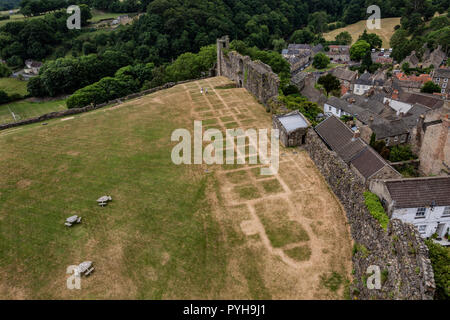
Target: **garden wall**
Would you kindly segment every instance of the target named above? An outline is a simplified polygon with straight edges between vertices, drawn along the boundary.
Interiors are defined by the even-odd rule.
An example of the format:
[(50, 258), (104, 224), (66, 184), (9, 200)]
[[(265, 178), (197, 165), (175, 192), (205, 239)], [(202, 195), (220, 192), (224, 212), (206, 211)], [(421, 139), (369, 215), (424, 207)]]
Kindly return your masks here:
[[(372, 217), (365, 205), (363, 193), (366, 189), (363, 182), (333, 151), (329, 150), (313, 129), (309, 129), (305, 148), (335, 194), (344, 206), (351, 229), (351, 234), (355, 244), (353, 252), (353, 273), (354, 279), (351, 288), (352, 299), (423, 299), (428, 300), (433, 298), (435, 287), (433, 270), (428, 255), (428, 249), (418, 232), (412, 225), (406, 224), (397, 219), (391, 220), (386, 231), (380, 226), (379, 222)], [(371, 265), (378, 265), (382, 273), (382, 289), (367, 289), (367, 279), (371, 274), (366, 274), (367, 268)]]

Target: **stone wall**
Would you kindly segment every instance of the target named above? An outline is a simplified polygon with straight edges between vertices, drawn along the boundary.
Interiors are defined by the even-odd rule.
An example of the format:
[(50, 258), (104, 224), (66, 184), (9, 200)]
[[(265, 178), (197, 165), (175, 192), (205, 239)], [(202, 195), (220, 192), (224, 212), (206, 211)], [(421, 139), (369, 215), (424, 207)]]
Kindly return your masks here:
[(278, 95), (278, 90), (280, 81), (277, 75), (272, 71), (271, 67), (260, 61), (252, 61), (250, 57), (242, 55), (234, 51), (229, 51), (229, 40), (227, 36), (217, 40), (217, 75), (227, 77), (236, 83), (237, 87), (244, 87), (257, 98), (260, 102), (266, 106), (269, 99)]
[[(308, 131), (305, 148), (335, 194), (344, 206), (351, 229), (351, 234), (355, 244), (353, 256), (353, 282), (351, 286), (352, 299), (432, 299), (435, 291), (434, 275), (428, 255), (428, 249), (417, 231), (412, 225), (406, 224), (397, 219), (391, 220), (386, 231), (382, 229), (378, 221), (373, 218), (365, 206), (363, 192), (367, 190), (362, 180), (338, 157), (336, 153), (328, 149), (312, 128)], [(367, 268), (371, 265), (379, 266), (382, 273), (382, 289), (368, 289), (366, 283), (370, 274), (366, 274)]]
[(56, 118), (59, 118), (71, 115), (82, 113), (101, 108), (107, 106), (111, 105), (120, 104), (125, 101), (133, 99), (156, 92), (157, 91), (167, 89), (172, 87), (176, 85), (199, 79), (192, 79), (194, 80), (189, 80), (177, 82), (172, 82), (164, 84), (164, 85), (136, 93), (97, 105), (91, 105), (79, 108), (74, 108), (58, 112), (54, 112), (12, 123), (4, 124), (0, 124), (0, 131), (11, 128), (34, 123), (45, 121)]
[(411, 142), (413, 149), (419, 156), (420, 163), (419, 170), (426, 175), (432, 175), (450, 174), (450, 119), (448, 118), (450, 114), (450, 104), (447, 100), (443, 106), (444, 107), (427, 112), (424, 119), (423, 124), (419, 122), (412, 134), (413, 138)]

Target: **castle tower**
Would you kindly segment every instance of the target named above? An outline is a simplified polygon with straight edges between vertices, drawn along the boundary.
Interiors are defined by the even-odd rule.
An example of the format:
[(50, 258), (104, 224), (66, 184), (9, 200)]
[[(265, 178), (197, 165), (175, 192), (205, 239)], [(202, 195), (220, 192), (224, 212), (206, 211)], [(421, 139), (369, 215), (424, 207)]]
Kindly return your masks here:
[(229, 37), (230, 36), (226, 35), (221, 38), (217, 39), (216, 43), (217, 47), (217, 76), (223, 76), (223, 53), (222, 49), (228, 49), (229, 47)]

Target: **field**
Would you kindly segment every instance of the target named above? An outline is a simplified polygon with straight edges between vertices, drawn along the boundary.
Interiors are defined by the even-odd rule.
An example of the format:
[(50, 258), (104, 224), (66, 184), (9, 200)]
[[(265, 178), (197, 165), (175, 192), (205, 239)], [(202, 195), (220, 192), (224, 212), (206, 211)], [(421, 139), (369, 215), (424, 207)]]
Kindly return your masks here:
[[(272, 176), (261, 176), (259, 170), (262, 164), (198, 165), (175, 165), (171, 159), (172, 148), (179, 142), (171, 142), (171, 133), (178, 128), (193, 129), (193, 120), (204, 120), (204, 127), (223, 129), (236, 127), (262, 129), (271, 127), (271, 117), (244, 88), (225, 89), (218, 87), (230, 83), (226, 78), (217, 77), (183, 84), (120, 105), (61, 119), (50, 120), (46, 126), (35, 124), (0, 132), (0, 268), (0, 298), (101, 299), (320, 299), (343, 298), (346, 282), (351, 272), (351, 241), (344, 212), (306, 152), (296, 149), (280, 148), (280, 170)], [(68, 290), (66, 268), (87, 260), (93, 261), (96, 269), (88, 278), (82, 278), (81, 290)], [(64, 227), (64, 219), (74, 214), (83, 216), (82, 223), (71, 228)], [(114, 199), (108, 206), (101, 208), (94, 201), (106, 193)], [(200, 86), (209, 88), (207, 95), (200, 95)], [(331, 290), (328, 282), (336, 278), (336, 284)]]
[(41, 115), (52, 112), (59, 111), (67, 109), (65, 102), (65, 100), (57, 100), (42, 102), (32, 102), (28, 100), (22, 100), (6, 104), (0, 105), (0, 124), (14, 122), (14, 118), (11, 113), (14, 113), (16, 117), (16, 120), (23, 120)]
[[(389, 42), (395, 30), (394, 29), (395, 26), (400, 24), (400, 18), (385, 18), (381, 20), (381, 29), (367, 30), (369, 33), (373, 33), (377, 34), (381, 38), (383, 42), (382, 46), (385, 48), (390, 48)], [(329, 32), (324, 34), (324, 38), (327, 40), (335, 40), (335, 36), (344, 31), (346, 31), (350, 33), (352, 37), (352, 43), (356, 42), (358, 38), (364, 31), (367, 27), (366, 26), (367, 20), (362, 20), (354, 24), (349, 25), (344, 28), (340, 28)]]
[(10, 19), (6, 20), (1, 20), (0, 23), (0, 27), (8, 23), (9, 22), (16, 22), (21, 21), (27, 19), (36, 19), (44, 17), (42, 16), (44, 15), (31, 17), (26, 17), (21, 14), (17, 13), (10, 15)]
[(11, 95), (12, 94), (19, 94), (23, 96), (27, 95), (28, 91), (27, 90), (27, 81), (22, 81), (18, 79), (14, 78), (0, 78), (0, 90), (4, 90), (7, 94)]
[(101, 10), (92, 9), (91, 11), (92, 17), (89, 21), (93, 23), (97, 22), (103, 19), (114, 19), (121, 15), (124, 15), (128, 13), (112, 13), (100, 11)]

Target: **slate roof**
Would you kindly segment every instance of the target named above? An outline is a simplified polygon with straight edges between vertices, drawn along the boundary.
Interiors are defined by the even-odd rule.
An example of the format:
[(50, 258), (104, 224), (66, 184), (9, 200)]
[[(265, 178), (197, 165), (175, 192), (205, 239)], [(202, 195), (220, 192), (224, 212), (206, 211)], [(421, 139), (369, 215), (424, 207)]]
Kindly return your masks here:
[(297, 44), (293, 43), (295, 44), (288, 44), (288, 49), (303, 49), (303, 50), (307, 49), (311, 49), (311, 46), (308, 44)]
[(323, 51), (324, 49), (323, 45), (321, 44), (319, 44), (315, 46), (311, 49), (314, 54), (318, 54), (316, 53)]
[(348, 162), (365, 147), (364, 142), (359, 138), (353, 139), (354, 134), (352, 130), (336, 117), (332, 116), (324, 120), (314, 128), (319, 135), (331, 149), (337, 153), (345, 162)]
[(336, 117), (332, 116), (323, 121), (315, 127), (315, 130), (325, 143), (343, 159), (348, 164), (352, 164), (365, 179), (369, 178), (384, 167), (388, 165), (384, 159), (380, 156), (360, 138), (354, 138), (354, 134), (352, 130)]
[(439, 78), (450, 78), (450, 69), (444, 68), (439, 68), (434, 71), (434, 75), (433, 76), (434, 78), (438, 77)]
[(409, 132), (407, 127), (403, 119), (398, 119), (400, 120), (396, 120), (390, 121), (386, 120), (378, 122), (374, 122), (370, 127), (372, 130), (376, 135), (377, 140), (382, 139), (389, 137), (392, 137), (408, 133)]
[(333, 75), (339, 79), (345, 80), (351, 82), (356, 77), (357, 73), (357, 72), (349, 70), (350, 69), (340, 68), (336, 68), (332, 71), (332, 75)]
[(416, 93), (400, 92), (398, 100), (412, 104), (416, 104), (417, 103), (430, 108), (435, 109), (440, 107), (443, 105), (444, 101), (438, 97), (431, 95), (422, 94)]
[(360, 173), (366, 178), (370, 177), (381, 169), (386, 165), (385, 161), (376, 151), (369, 147), (366, 147), (358, 156), (353, 159), (351, 163), (355, 166)]
[(371, 79), (371, 74), (366, 72), (360, 76), (355, 82), (355, 84), (364, 85), (372, 85), (373, 83), (373, 81)]
[(381, 114), (383, 111), (385, 107), (384, 104), (376, 100), (372, 99), (368, 99), (368, 100), (366, 103), (360, 104), (360, 107), (367, 109), (371, 111), (376, 114)]
[(408, 208), (427, 207), (431, 205), (434, 200), (436, 206), (450, 206), (450, 179), (449, 175), (444, 177), (422, 178), (416, 178), (396, 180), (386, 180), (385, 183), (391, 197), (395, 202), (395, 208)]
[(294, 111), (284, 115), (276, 116), (277, 118), (286, 130), (287, 134), (288, 133), (292, 132), (300, 128), (307, 128), (309, 125), (307, 121), (302, 114), (298, 111)]

